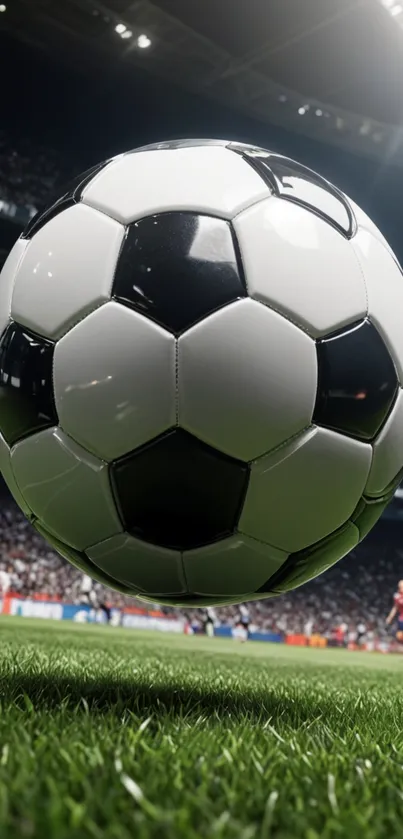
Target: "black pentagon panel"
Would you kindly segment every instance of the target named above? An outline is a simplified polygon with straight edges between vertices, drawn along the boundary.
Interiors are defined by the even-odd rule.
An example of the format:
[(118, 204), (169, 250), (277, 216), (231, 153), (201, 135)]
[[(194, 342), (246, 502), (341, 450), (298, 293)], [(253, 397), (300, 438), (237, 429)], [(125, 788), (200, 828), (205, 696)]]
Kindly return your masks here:
[(181, 429), (174, 429), (111, 465), (111, 481), (116, 501), (125, 529), (136, 537), (161, 546), (182, 550), (198, 547), (215, 541), (230, 535), (236, 527), (247, 488), (249, 473), (247, 465), (222, 454)]
[(235, 234), (229, 222), (213, 217), (183, 212), (173, 212), (150, 216), (132, 224), (128, 228), (116, 269), (112, 293), (116, 300), (133, 308), (152, 319), (175, 334), (179, 334), (204, 317), (225, 305), (247, 295)]
[[(86, 554), (75, 549), (60, 540), (48, 531), (41, 521), (37, 519), (32, 522), (35, 529), (57, 553), (81, 571), (104, 585), (117, 590), (124, 594), (128, 594), (133, 596), (137, 593), (134, 587), (128, 587), (116, 580), (100, 569), (90, 560)], [(63, 596), (63, 592), (59, 593)]]
[(352, 523), (356, 526), (359, 532), (360, 541), (364, 539), (381, 517), (384, 511), (393, 498), (394, 492), (392, 491), (378, 499), (374, 499), (366, 497), (361, 498), (351, 518)]
[(323, 573), (351, 551), (359, 541), (358, 529), (349, 521), (328, 537), (301, 551), (291, 554), (279, 571), (268, 580), (257, 592), (264, 594), (279, 594), (287, 592), (308, 582)]
[(368, 320), (364, 321), (317, 342), (318, 372), (318, 388), (313, 420), (316, 424), (335, 430), (364, 441), (372, 440), (386, 420), (398, 392), (398, 381), (394, 364), (388, 350), (376, 329)]
[(356, 233), (357, 225), (353, 211), (344, 194), (331, 184), (324, 178), (298, 162), (262, 149), (231, 143), (228, 148), (240, 154), (259, 174), (272, 191), (279, 197), (301, 205), (327, 221), (349, 239)]
[(52, 370), (54, 347), (53, 343), (38, 336), (12, 321), (5, 331), (0, 341), (0, 430), (8, 444), (12, 445), (22, 438), (58, 423), (53, 393)]
[(46, 203), (31, 219), (22, 234), (21, 238), (29, 239), (49, 221), (61, 212), (79, 202), (83, 191), (95, 175), (97, 175), (111, 160), (107, 160), (94, 166), (82, 173), (72, 180)]

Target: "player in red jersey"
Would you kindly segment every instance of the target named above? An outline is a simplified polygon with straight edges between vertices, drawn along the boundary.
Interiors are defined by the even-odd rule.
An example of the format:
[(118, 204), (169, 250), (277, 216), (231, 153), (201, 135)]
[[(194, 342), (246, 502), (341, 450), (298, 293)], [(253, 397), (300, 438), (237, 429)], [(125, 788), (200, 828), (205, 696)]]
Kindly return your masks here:
[(398, 619), (398, 623), (396, 637), (399, 642), (403, 644), (403, 580), (400, 580), (398, 584), (398, 589), (394, 596), (394, 604), (386, 620), (386, 624), (390, 625), (397, 615)]

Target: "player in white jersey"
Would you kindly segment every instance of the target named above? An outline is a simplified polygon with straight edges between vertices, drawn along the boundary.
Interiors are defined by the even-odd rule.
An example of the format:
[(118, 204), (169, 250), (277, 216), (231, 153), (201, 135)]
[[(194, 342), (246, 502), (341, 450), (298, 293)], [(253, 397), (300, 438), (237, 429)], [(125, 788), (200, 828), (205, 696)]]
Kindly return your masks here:
[(98, 597), (96, 592), (94, 589), (94, 582), (89, 575), (83, 574), (80, 589), (80, 600), (81, 604), (90, 605), (96, 610), (102, 610), (109, 624), (111, 620), (111, 611), (105, 602)]
[(91, 605), (97, 608), (97, 599), (96, 594), (94, 590), (93, 580), (89, 575), (83, 574), (80, 587), (80, 600), (82, 604)]
[(0, 572), (0, 595), (3, 599), (9, 591), (11, 586), (11, 576), (9, 572), (1, 569)]
[(216, 614), (215, 609), (211, 607), (207, 607), (205, 611), (204, 619), (203, 619), (205, 634), (209, 637), (214, 637), (214, 628), (217, 618)]
[(248, 607), (244, 604), (240, 604), (239, 608), (239, 612), (234, 624), (232, 631), (232, 635), (234, 639), (244, 642), (249, 638), (250, 613)]
[(247, 629), (249, 628), (250, 620), (250, 615), (249, 608), (244, 604), (240, 604), (239, 608), (240, 618), (240, 623)]

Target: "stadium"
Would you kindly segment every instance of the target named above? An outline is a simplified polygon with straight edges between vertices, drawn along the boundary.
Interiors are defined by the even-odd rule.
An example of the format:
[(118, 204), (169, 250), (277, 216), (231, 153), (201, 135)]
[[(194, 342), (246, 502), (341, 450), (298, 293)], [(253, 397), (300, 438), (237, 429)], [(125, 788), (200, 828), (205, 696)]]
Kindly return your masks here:
[[(401, 631), (396, 632), (394, 597), (403, 574), (403, 483), (400, 469), (376, 527), (339, 562), (294, 590), (275, 597), (216, 605), (132, 596), (127, 585), (115, 591), (93, 563), (88, 575), (77, 550), (70, 565), (57, 550), (58, 540), (44, 539), (36, 520), (20, 510), (9, 491), (6, 470), (0, 486), (0, 633), (2, 638), (0, 748), (0, 833), (5, 837), (142, 837), (237, 839), (353, 836), (359, 830), (365, 839), (402, 836), (402, 750)], [(265, 148), (298, 161), (332, 183), (366, 211), (403, 264), (402, 232), (403, 129), (400, 94), (403, 75), (403, 6), (396, 0), (237, 0), (136, 0), (36, 0), (8, 0), (0, 5), (0, 64), (3, 80), (0, 131), (0, 269), (23, 229), (36, 231), (57, 196), (71, 196), (65, 188), (79, 174), (130, 149), (197, 136), (200, 144), (212, 137)], [(0, 391), (0, 432), (6, 404)]]

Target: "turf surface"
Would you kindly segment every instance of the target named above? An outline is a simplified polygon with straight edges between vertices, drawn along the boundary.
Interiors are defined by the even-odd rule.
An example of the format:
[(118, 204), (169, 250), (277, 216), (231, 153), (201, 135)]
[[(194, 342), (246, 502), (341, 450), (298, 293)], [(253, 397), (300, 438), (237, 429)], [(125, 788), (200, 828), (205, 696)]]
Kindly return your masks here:
[(403, 833), (403, 657), (292, 648), (265, 644), (239, 645), (233, 641), (146, 633), (101, 627), (4, 618), (0, 620), (1, 661), (0, 686), (0, 830), (1, 839), (32, 837), (44, 839), (90, 838), (135, 839), (264, 839), (270, 837), (315, 839), (401, 837)]

